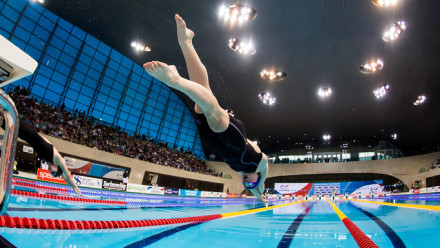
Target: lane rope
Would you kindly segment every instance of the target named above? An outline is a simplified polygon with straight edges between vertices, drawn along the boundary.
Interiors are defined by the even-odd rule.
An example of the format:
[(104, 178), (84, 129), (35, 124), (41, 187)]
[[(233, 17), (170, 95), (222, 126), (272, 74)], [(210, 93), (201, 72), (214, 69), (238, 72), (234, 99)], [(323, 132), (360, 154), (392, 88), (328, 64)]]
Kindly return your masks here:
[(440, 211), (440, 206), (426, 205), (408, 204), (398, 203), (394, 203), (380, 202), (372, 201), (349, 199), (351, 201), (361, 202), (375, 204), (390, 206), (397, 207), (411, 208), (416, 209), (431, 210), (436, 211)]
[(360, 229), (341, 211), (328, 199), (327, 200), (334, 210), (351, 234), (360, 248), (378, 248), (378, 246)]

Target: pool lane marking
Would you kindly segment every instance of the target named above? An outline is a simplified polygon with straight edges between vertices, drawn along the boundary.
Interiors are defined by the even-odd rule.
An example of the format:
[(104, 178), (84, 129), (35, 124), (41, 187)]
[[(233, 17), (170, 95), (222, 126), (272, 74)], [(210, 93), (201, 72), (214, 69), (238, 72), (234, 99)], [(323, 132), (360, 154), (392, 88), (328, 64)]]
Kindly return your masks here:
[(348, 218), (345, 214), (341, 211), (328, 199), (327, 200), (328, 202), (332, 207), (338, 216), (344, 224), (351, 234), (360, 248), (367, 248), (378, 247), (371, 239)]
[(378, 217), (368, 211), (361, 208), (355, 205), (351, 202), (349, 202), (349, 204), (362, 212), (369, 217), (383, 230), (390, 240), (395, 248), (406, 248), (406, 246), (401, 239), (393, 229), (384, 222)]
[(221, 218), (227, 218), (240, 216), (250, 214), (266, 211), (270, 210), (287, 206), (302, 203), (307, 201), (309, 200), (301, 200), (303, 201), (292, 202), (294, 203), (289, 203), (278, 205), (273, 206), (269, 207), (265, 207), (247, 210), (240, 211), (227, 213), (220, 214), (221, 216)]
[(148, 237), (141, 240), (139, 240), (128, 245), (124, 246), (124, 248), (133, 248), (144, 247), (152, 244), (170, 236), (173, 235), (178, 232), (183, 231), (189, 228), (202, 224), (203, 223), (189, 223), (191, 224), (186, 224), (170, 229), (161, 232)]
[(288, 248), (290, 245), (295, 235), (297, 230), (305, 217), (310, 211), (312, 203), (298, 216), (297, 217), (286, 231), (278, 245), (278, 248)]
[(426, 205), (409, 204), (395, 203), (380, 202), (372, 201), (361, 200), (353, 199), (348, 199), (351, 201), (361, 202), (368, 203), (383, 205), (389, 206), (400, 207), (411, 208), (427, 210), (440, 211), (440, 206)]

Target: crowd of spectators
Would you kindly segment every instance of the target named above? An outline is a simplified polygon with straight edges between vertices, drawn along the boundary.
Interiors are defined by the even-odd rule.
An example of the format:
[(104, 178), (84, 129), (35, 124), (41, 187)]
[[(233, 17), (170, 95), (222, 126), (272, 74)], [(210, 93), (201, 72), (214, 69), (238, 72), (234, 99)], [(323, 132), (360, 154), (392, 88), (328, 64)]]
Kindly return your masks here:
[(101, 122), (83, 112), (75, 110), (72, 112), (67, 111), (64, 105), (57, 107), (43, 102), (39, 102), (34, 98), (30, 96), (30, 91), (22, 87), (18, 87), (8, 93), (13, 100), (20, 115), (20, 119), (29, 122), (35, 127), (38, 132), (78, 144), (87, 146), (96, 149), (128, 157), (188, 171), (216, 176), (223, 176), (218, 172), (213, 170), (206, 165), (205, 161), (197, 158), (191, 152), (187, 151), (183, 153), (176, 147), (173, 149), (168, 148), (168, 143), (159, 141), (156, 145), (154, 138), (148, 138), (144, 135), (136, 134), (132, 136), (121, 130), (121, 127), (112, 127)]
[(428, 170), (433, 170), (439, 168), (440, 168), (440, 159), (436, 159), (438, 160), (436, 162), (432, 164), (431, 168)]

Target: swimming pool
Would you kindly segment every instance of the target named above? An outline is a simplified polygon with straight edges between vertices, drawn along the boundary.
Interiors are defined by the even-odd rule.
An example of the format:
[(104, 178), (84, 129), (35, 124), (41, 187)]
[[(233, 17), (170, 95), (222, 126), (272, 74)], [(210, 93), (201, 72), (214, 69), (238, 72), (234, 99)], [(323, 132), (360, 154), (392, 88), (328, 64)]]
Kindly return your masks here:
[[(87, 189), (82, 190), (93, 202), (72, 201), (70, 190), (59, 185), (37, 182), (30, 185), (16, 181), (10, 203), (5, 215), (9, 221), (15, 217), (19, 217), (23, 220), (40, 219), (61, 220), (51, 228), (73, 228), (68, 221), (95, 221), (96, 225), (87, 230), (61, 230), (0, 227), (0, 234), (13, 245), (19, 247), (180, 247), (359, 247), (355, 236), (363, 234), (380, 247), (437, 247), (439, 240), (440, 221), (439, 200), (400, 200), (393, 205), (381, 205), (382, 203), (393, 204), (393, 200), (370, 200), (366, 201), (344, 200), (336, 200), (331, 203), (327, 200), (287, 201), (273, 200), (268, 205), (248, 199), (218, 199), (179, 197), (168, 197)], [(362, 232), (354, 235), (347, 228), (343, 221), (345, 215)], [(128, 227), (108, 229), (111, 221), (130, 221), (123, 223)], [(438, 206), (432, 210), (418, 209), (428, 205)], [(132, 220), (158, 220), (149, 224)], [(16, 226), (24, 225), (17, 220)], [(138, 225), (143, 227), (129, 227)]]

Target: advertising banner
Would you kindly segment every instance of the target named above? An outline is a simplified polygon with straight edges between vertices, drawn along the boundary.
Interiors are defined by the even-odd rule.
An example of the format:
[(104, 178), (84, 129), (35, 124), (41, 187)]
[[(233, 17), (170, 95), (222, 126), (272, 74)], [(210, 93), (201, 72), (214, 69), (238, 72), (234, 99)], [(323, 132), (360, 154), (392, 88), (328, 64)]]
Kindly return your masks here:
[(51, 175), (49, 170), (45, 170), (45, 169), (38, 168), (37, 175), (37, 179), (39, 180), (51, 182), (58, 183), (66, 184), (66, 183), (62, 177), (62, 176), (57, 177), (55, 178)]
[(71, 172), (75, 174), (86, 175), (101, 178), (113, 179), (118, 180), (123, 180), (123, 175), (126, 169), (101, 164), (83, 160), (69, 157), (65, 157), (67, 167)]
[(164, 194), (167, 195), (179, 195), (179, 189), (171, 188), (165, 188)]
[(102, 188), (105, 189), (111, 190), (126, 191), (127, 185), (123, 183), (121, 182), (123, 181), (117, 181), (113, 180), (103, 179)]
[(201, 196), (201, 191), (189, 190), (182, 190), (184, 189), (180, 190), (180, 195), (183, 196)]
[(287, 194), (295, 194), (295, 196), (302, 195), (319, 195), (342, 194), (377, 194), (382, 193), (382, 180), (374, 180), (372, 181), (364, 181), (344, 182), (322, 183), (275, 183), (275, 190), (280, 194), (286, 195)]
[(131, 192), (146, 193), (147, 189), (147, 186), (145, 185), (141, 185), (128, 183), (127, 186), (127, 187), (126, 191)]
[(87, 187), (101, 189), (102, 187), (102, 179), (100, 179), (88, 177), (77, 175), (73, 175), (73, 178), (77, 186)]
[(148, 185), (145, 193), (152, 194), (159, 194), (164, 195), (165, 187), (149, 186)]

